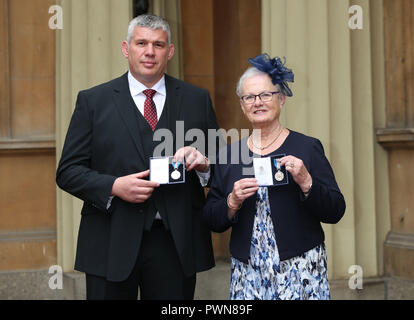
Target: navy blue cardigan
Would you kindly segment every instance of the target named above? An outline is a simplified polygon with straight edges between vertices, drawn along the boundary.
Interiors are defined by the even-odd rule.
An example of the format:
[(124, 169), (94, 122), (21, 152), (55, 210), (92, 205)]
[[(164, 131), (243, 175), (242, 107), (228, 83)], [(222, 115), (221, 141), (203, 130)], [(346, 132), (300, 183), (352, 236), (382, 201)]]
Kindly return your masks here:
[[(269, 155), (285, 154), (294, 156), (302, 160), (312, 177), (312, 190), (306, 199), (300, 188), (289, 173), (289, 185), (268, 187), (271, 212), (280, 259), (285, 260), (299, 255), (322, 243), (324, 239), (324, 233), (320, 222), (333, 224), (338, 222), (345, 213), (345, 200), (337, 184), (331, 167), (324, 153), (323, 146), (319, 140), (291, 130), (289, 134), (282, 145)], [(216, 163), (211, 186), (203, 212), (203, 219), (212, 231), (223, 232), (232, 227), (230, 243), (230, 254), (240, 261), (247, 263), (250, 253), (250, 245), (254, 220), (256, 195), (252, 196), (245, 200), (240, 210), (238, 210), (232, 220), (228, 219), (227, 195), (233, 190), (234, 183), (242, 178), (253, 177), (253, 175), (243, 175), (242, 170), (252, 166), (252, 162), (245, 164), (240, 160), (238, 164), (231, 164), (231, 148), (237, 145), (239, 152), (239, 159), (241, 159), (241, 148), (246, 145), (246, 139), (222, 149)], [(219, 164), (219, 157), (227, 157), (227, 164)], [(249, 157), (253, 156), (249, 149)]]

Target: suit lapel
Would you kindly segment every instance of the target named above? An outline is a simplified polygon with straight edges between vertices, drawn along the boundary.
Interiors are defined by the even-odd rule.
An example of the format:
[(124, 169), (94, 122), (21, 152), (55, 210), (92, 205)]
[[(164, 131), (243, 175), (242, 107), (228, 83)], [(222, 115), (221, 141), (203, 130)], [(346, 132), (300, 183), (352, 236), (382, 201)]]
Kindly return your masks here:
[(174, 141), (176, 140), (176, 122), (179, 118), (181, 108), (182, 90), (179, 81), (165, 74), (166, 94), (166, 99), (164, 108), (167, 113), (168, 129), (172, 131), (173, 135)]
[(145, 153), (139, 133), (138, 123), (136, 119), (136, 107), (131, 96), (129, 88), (127, 73), (120, 77), (114, 88), (114, 101), (116, 105), (116, 108), (120, 114), (134, 142), (137, 149), (139, 155), (143, 163), (145, 163), (148, 161), (145, 157)]

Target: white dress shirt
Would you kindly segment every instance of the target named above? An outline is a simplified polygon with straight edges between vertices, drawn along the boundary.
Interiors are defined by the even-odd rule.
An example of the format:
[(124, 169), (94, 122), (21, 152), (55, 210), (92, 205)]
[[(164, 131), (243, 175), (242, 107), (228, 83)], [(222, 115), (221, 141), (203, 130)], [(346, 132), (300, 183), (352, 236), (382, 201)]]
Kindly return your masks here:
[(166, 98), (165, 76), (162, 77), (152, 88), (148, 88), (144, 85), (134, 78), (130, 72), (128, 72), (128, 79), (130, 92), (135, 104), (140, 112), (144, 117), (144, 104), (146, 97), (143, 91), (147, 89), (152, 89), (156, 91), (155, 95), (153, 96), (153, 100), (155, 104), (157, 112), (157, 120), (159, 120), (163, 110)]

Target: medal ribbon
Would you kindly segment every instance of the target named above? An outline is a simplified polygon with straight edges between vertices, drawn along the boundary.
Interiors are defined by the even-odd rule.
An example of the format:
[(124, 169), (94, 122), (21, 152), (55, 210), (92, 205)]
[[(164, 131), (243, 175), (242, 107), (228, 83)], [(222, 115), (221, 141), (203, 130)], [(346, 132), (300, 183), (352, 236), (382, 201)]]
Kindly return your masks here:
[(180, 163), (178, 160), (175, 164), (174, 161), (172, 161), (172, 164), (175, 170), (177, 170), (180, 164)]
[(278, 159), (275, 158), (274, 160), (274, 164), (277, 170), (281, 169), (280, 168), (280, 164), (278, 160)]

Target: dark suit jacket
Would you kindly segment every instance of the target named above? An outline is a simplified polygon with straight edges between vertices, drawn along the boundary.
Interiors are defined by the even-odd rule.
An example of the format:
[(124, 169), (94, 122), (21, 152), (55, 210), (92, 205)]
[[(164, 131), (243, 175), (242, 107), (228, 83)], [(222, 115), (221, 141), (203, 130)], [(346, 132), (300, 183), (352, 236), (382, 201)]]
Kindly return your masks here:
[[(345, 200), (337, 184), (331, 167), (325, 156), (321, 142), (317, 139), (295, 132), (291, 130), (285, 141), (272, 155), (285, 154), (301, 158), (313, 179), (311, 192), (306, 199), (300, 188), (288, 172), (289, 184), (285, 185), (268, 187), (271, 215), (274, 226), (276, 240), (281, 260), (285, 260), (299, 255), (311, 249), (324, 241), (324, 234), (321, 223), (337, 223), (345, 213)], [(242, 178), (253, 177), (242, 174), (243, 167), (248, 168), (253, 164), (230, 164), (230, 145), (227, 149), (227, 164), (217, 164), (203, 215), (205, 221), (213, 231), (223, 232), (232, 226), (230, 245), (231, 255), (241, 261), (247, 263), (250, 255), (250, 245), (256, 210), (256, 195), (246, 199), (240, 209), (232, 220), (228, 219), (227, 195), (233, 190), (234, 183)], [(246, 144), (246, 138), (238, 142), (239, 150), (241, 150), (240, 146)], [(243, 159), (240, 154), (238, 159)], [(250, 151), (250, 156), (254, 155)]]
[[(135, 264), (142, 238), (147, 202), (140, 204), (128, 203), (115, 196), (109, 209), (106, 208), (115, 178), (149, 169), (149, 159), (145, 157), (138, 126), (136, 107), (130, 94), (127, 73), (121, 77), (87, 90), (79, 92), (74, 112), (70, 123), (57, 172), (56, 180), (59, 187), (84, 201), (78, 239), (75, 269), (87, 273), (104, 277), (112, 281), (121, 281), (127, 278)], [(214, 264), (210, 231), (202, 224), (201, 213), (205, 200), (203, 189), (194, 170), (187, 173), (185, 184), (163, 185), (156, 189), (152, 195), (162, 216), (168, 217), (169, 226), (185, 273), (189, 275), (211, 268)], [(216, 119), (209, 95), (207, 91), (166, 75), (165, 78), (167, 95), (163, 112), (167, 112), (168, 128), (175, 134), (177, 120), (182, 120), (186, 131), (192, 128), (203, 129), (207, 138), (207, 128), (217, 128)], [(192, 143), (185, 141), (185, 146)]]

